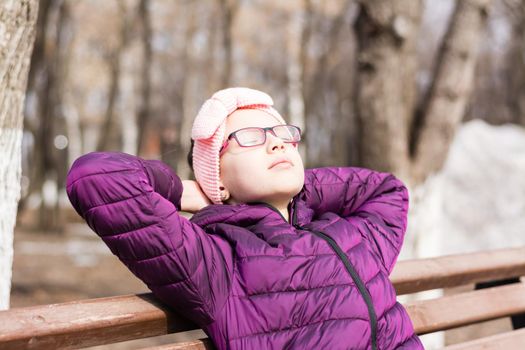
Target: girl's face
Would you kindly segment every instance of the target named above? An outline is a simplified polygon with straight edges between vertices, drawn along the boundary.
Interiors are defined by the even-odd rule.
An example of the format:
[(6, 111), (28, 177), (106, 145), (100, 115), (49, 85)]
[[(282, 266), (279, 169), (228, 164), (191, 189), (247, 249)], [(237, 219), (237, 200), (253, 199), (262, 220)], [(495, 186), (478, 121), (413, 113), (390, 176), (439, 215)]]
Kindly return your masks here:
[[(304, 182), (304, 166), (296, 144), (286, 143), (268, 131), (266, 135), (266, 144), (250, 147), (241, 147), (234, 138), (230, 139), (227, 147), (220, 159), (220, 176), (221, 184), (229, 192), (232, 203), (245, 203), (259, 201), (277, 205), (289, 202), (302, 189)], [(234, 111), (227, 119), (225, 138), (233, 132), (246, 127), (272, 127), (280, 124), (274, 117), (263, 111), (255, 109), (242, 109)]]

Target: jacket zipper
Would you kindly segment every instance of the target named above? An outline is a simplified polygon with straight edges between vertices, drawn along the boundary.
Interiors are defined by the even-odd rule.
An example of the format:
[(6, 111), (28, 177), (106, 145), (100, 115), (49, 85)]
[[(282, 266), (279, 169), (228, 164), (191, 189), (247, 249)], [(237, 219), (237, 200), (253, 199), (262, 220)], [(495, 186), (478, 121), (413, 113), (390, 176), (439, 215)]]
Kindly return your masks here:
[(377, 332), (377, 316), (373, 307), (371, 296), (364, 283), (351, 263), (346, 255), (335, 241), (334, 239), (320, 231), (316, 231), (305, 229), (298, 225), (297, 224), (297, 228), (311, 232), (319, 237), (323, 239), (328, 243), (338, 256), (343, 263), (357, 287), (365, 302), (366, 303), (370, 319), (371, 331), (371, 341), (372, 349), (375, 350), (377, 349), (377, 342), (376, 338)]
[[(289, 208), (293, 208), (293, 213), (290, 224), (291, 224), (296, 228), (312, 233), (317, 236), (326, 241), (334, 251), (339, 258), (343, 263), (350, 276), (357, 287), (366, 304), (368, 311), (370, 320), (371, 332), (371, 345), (373, 350), (377, 350), (377, 316), (374, 309), (371, 296), (364, 283), (344, 252), (333, 238), (320, 231), (309, 230), (299, 225), (295, 224), (296, 220), (296, 212), (294, 202)], [(275, 211), (280, 214), (284, 221), (287, 221), (277, 208), (267, 203), (262, 202), (252, 203), (255, 204), (262, 204)]]

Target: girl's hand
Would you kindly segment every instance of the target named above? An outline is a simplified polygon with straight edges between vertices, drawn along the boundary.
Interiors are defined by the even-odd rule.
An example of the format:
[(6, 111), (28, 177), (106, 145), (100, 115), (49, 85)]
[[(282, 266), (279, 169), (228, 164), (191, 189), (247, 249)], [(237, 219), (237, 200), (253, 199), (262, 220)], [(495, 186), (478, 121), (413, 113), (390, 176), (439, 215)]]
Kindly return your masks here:
[(182, 180), (183, 187), (183, 191), (181, 201), (181, 210), (186, 212), (195, 213), (206, 206), (212, 204), (211, 202), (203, 192), (199, 185), (196, 181), (190, 180)]

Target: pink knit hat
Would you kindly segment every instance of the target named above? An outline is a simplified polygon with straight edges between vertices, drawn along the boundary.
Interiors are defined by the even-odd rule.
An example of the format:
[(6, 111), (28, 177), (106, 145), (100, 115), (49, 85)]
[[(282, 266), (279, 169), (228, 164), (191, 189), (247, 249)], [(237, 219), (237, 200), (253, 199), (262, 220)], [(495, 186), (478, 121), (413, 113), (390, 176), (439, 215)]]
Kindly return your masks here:
[(257, 90), (241, 87), (235, 87), (218, 91), (209, 99), (203, 104), (193, 123), (192, 132), (191, 136), (194, 141), (193, 156), (193, 166), (196, 179), (202, 189), (207, 196), (214, 204), (222, 204), (220, 193), (219, 184), (219, 152), (225, 138), (226, 118), (237, 109), (257, 109), (266, 112), (274, 117), (282, 124), (286, 124), (284, 120), (281, 116), (273, 107), (273, 101), (271, 97), (265, 93)]

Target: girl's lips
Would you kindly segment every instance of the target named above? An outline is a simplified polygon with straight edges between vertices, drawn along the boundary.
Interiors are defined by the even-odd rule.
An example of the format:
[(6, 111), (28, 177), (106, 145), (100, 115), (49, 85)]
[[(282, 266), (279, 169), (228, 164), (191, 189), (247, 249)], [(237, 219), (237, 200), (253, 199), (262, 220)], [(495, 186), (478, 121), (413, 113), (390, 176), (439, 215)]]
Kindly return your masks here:
[(269, 166), (268, 170), (280, 164), (288, 164), (289, 166), (293, 166), (293, 164), (290, 159), (284, 158), (280, 158), (276, 160)]

